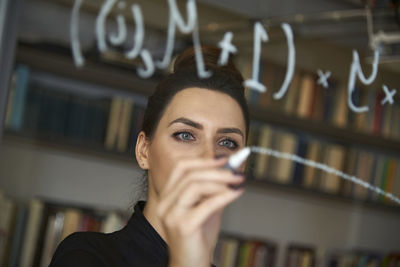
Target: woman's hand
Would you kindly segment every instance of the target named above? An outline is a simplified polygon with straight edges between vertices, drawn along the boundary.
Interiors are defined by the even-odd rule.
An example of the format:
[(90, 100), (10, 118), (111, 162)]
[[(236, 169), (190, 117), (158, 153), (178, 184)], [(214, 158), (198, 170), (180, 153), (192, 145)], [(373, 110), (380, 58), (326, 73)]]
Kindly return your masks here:
[(222, 211), (227, 205), (236, 199), (243, 193), (243, 189), (232, 189), (228, 185), (237, 185), (243, 183), (244, 179), (243, 175), (235, 175), (232, 171), (220, 168), (228, 161), (224, 158), (220, 159), (205, 159), (183, 160), (178, 163), (173, 170), (170, 175), (167, 183), (160, 194), (159, 205), (157, 209), (157, 215), (160, 219), (166, 235), (169, 248), (169, 266), (210, 266), (214, 249), (217, 241), (220, 227)]

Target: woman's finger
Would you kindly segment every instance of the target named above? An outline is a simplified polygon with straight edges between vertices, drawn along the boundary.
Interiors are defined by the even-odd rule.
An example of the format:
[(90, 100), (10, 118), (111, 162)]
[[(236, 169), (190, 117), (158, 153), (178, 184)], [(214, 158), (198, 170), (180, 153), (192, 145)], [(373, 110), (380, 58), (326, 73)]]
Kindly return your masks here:
[(160, 198), (163, 198), (172, 194), (177, 191), (181, 192), (182, 188), (186, 187), (190, 183), (193, 181), (213, 181), (218, 183), (233, 184), (237, 184), (240, 179), (243, 175), (235, 175), (232, 171), (224, 169), (207, 169), (203, 170), (192, 170), (184, 176), (179, 178), (175, 183), (173, 187), (166, 188), (160, 193)]
[(181, 178), (175, 187), (166, 192), (163, 191), (160, 196), (159, 213), (164, 214), (168, 212), (177, 205), (177, 198), (182, 205), (181, 208), (184, 206), (188, 208), (196, 203), (195, 202), (209, 194), (213, 194), (219, 190), (216, 189), (224, 189), (228, 188), (228, 185), (237, 185), (243, 183), (244, 177), (233, 174), (231, 171), (217, 169), (219, 170), (192, 171), (188, 176)]
[(226, 192), (221, 194), (217, 194), (204, 200), (200, 204), (193, 208), (188, 211), (182, 219), (184, 219), (186, 227), (189, 232), (199, 228), (213, 213), (225, 207), (232, 202), (238, 198), (243, 194), (244, 190), (243, 188), (235, 190), (231, 189), (227, 190)]
[(224, 193), (229, 190), (230, 190), (227, 184), (218, 183), (205, 181), (193, 181), (187, 185), (187, 187), (182, 190), (182, 193), (176, 196), (174, 206), (180, 209), (190, 209), (196, 206), (204, 200), (215, 195)]
[(205, 169), (221, 167), (225, 164), (226, 164), (227, 160), (226, 158), (222, 158), (218, 159), (184, 159), (179, 161), (173, 169), (174, 170), (170, 173), (169, 178), (166, 184), (165, 185), (164, 190), (167, 191), (171, 189), (187, 172), (200, 169)]

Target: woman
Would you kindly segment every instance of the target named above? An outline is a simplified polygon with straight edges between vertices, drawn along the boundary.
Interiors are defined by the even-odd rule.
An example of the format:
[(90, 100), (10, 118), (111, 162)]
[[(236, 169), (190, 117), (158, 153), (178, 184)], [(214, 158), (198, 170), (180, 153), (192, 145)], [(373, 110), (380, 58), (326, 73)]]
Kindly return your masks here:
[[(179, 56), (174, 65), (174, 72), (165, 78), (157, 87), (154, 93), (149, 99), (145, 113), (142, 131), (138, 135), (136, 147), (136, 156), (139, 166), (148, 173), (148, 195), (147, 202), (138, 202), (135, 207), (135, 211), (125, 228), (112, 234), (90, 233), (75, 233), (66, 238), (57, 249), (50, 267), (74, 266), (210, 266), (218, 237), (223, 209), (240, 196), (243, 192), (244, 175), (221, 168), (227, 161), (227, 156), (245, 147), (249, 124), (248, 110), (244, 96), (243, 79), (231, 61), (227, 66), (216, 66), (220, 50), (208, 47), (203, 49), (203, 55), (206, 67), (214, 73), (209, 79), (198, 79), (193, 48), (187, 50)], [(243, 172), (244, 166), (239, 170)]]

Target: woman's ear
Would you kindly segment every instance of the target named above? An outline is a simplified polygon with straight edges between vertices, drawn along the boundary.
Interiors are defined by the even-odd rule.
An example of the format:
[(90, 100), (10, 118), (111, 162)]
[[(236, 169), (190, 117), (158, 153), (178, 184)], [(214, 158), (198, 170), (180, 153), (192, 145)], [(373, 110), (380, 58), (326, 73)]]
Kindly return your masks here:
[(146, 139), (146, 134), (142, 131), (138, 134), (135, 151), (137, 161), (141, 169), (146, 170), (150, 169), (149, 168), (149, 141), (147, 137)]

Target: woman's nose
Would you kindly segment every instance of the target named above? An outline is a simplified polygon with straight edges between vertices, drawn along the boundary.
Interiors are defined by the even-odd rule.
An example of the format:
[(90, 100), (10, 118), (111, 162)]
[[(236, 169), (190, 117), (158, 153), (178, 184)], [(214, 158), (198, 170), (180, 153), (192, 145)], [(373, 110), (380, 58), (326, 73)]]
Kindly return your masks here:
[(205, 144), (203, 148), (202, 155), (200, 155), (204, 158), (215, 158), (217, 156), (217, 152), (214, 146), (215, 145), (210, 144), (206, 144), (206, 146)]

